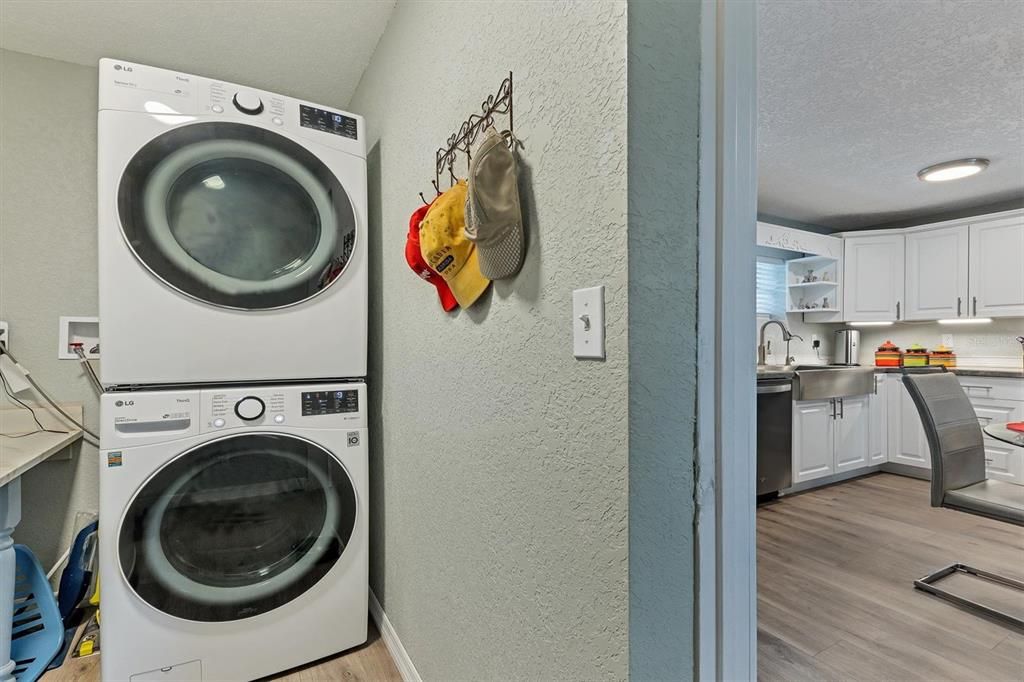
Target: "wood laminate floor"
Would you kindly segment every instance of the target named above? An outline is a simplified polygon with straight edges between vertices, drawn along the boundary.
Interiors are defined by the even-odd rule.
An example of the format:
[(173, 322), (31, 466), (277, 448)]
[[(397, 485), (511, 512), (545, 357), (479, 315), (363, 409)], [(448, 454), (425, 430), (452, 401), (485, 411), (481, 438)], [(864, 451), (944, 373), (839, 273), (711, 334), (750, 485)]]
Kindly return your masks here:
[[(320, 682), (333, 681), (356, 682), (401, 682), (401, 677), (372, 619), (369, 623), (367, 643), (361, 646), (338, 655), (265, 679), (281, 682)], [(67, 659), (63, 666), (44, 675), (40, 682), (100, 682), (99, 659), (102, 653), (82, 659)]]
[[(757, 509), (759, 678), (764, 681), (829, 680), (1017, 680), (1024, 680), (1024, 633), (965, 611), (953, 605), (913, 589), (913, 581), (957, 560), (1024, 581), (1024, 528), (929, 505), (928, 482), (887, 474), (879, 474), (792, 496)], [(1024, 613), (1024, 598), (989, 589), (965, 577), (956, 588), (1000, 601), (1002, 608)]]

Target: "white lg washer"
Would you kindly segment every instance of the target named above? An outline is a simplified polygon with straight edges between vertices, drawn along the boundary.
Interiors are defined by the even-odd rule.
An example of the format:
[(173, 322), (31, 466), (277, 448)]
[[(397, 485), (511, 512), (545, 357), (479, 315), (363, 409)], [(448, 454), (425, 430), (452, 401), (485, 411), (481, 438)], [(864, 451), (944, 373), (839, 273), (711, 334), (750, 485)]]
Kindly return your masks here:
[(102, 395), (99, 534), (103, 640), (102, 677), (106, 680), (228, 681), (256, 679), (339, 652), (366, 642), (368, 597), (366, 385), (344, 383), (109, 393)]
[(367, 224), (365, 124), (359, 115), (225, 82), (111, 59), (99, 63), (98, 164), (98, 231), (101, 380), (106, 385), (213, 383), (365, 377), (366, 371), (367, 321)]

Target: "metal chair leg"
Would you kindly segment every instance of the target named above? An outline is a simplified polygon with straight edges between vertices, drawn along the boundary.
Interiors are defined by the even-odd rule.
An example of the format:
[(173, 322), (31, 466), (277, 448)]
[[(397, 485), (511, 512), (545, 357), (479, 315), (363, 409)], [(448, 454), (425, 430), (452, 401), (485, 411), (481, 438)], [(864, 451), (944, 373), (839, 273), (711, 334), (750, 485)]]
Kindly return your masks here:
[(961, 606), (971, 611), (992, 617), (1024, 630), (1024, 621), (1020, 618), (991, 607), (955, 594), (935, 585), (941, 580), (955, 573), (964, 573), (1006, 587), (1024, 592), (1024, 582), (989, 572), (961, 563), (954, 563), (922, 578), (914, 581), (915, 588)]

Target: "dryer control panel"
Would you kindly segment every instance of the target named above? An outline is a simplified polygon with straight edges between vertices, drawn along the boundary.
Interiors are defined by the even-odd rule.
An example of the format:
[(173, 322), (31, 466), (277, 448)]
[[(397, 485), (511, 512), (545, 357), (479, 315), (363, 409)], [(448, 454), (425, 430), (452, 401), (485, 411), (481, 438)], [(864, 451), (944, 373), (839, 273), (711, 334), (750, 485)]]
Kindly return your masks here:
[(207, 121), (218, 120), (262, 127), (270, 131), (297, 136), (366, 159), (365, 122), (360, 115), (237, 84), (120, 60), (104, 58), (99, 62), (99, 110), (127, 111), (148, 114), (169, 125), (187, 124), (197, 120)]

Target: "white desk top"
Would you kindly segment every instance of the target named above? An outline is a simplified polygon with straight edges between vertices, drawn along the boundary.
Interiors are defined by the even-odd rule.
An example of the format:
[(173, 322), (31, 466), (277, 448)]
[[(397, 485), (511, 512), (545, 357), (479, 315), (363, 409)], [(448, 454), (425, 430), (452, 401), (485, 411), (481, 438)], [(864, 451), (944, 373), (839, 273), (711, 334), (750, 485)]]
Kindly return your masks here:
[[(39, 432), (20, 438), (11, 438), (0, 435), (0, 486), (5, 485), (23, 474), (36, 465), (82, 438), (82, 433), (77, 427), (67, 424), (59, 414), (36, 403), (27, 401), (34, 408), (40, 420), (46, 428), (68, 432), (64, 433)], [(14, 406), (0, 408), (0, 434), (20, 434), (35, 431), (38, 427), (27, 410)], [(61, 403), (62, 408), (78, 420), (82, 419), (82, 405), (78, 403)]]

